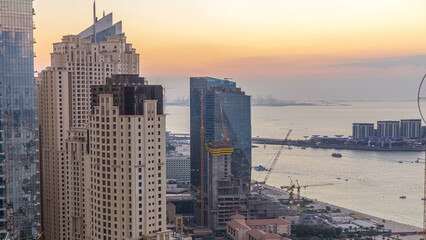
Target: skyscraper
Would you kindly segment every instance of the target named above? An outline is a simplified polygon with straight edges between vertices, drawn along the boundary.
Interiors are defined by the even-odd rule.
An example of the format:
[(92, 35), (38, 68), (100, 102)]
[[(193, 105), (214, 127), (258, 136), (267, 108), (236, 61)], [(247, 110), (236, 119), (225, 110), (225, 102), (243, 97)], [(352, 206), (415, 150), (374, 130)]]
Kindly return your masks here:
[(87, 193), (90, 197), (90, 210), (91, 239), (95, 240), (112, 239), (146, 239), (155, 238), (159, 240), (168, 239), (168, 232), (166, 228), (166, 160), (165, 117), (163, 111), (163, 90), (161, 86), (151, 85), (144, 85), (144, 79), (135, 75), (115, 75), (107, 79), (106, 85), (92, 86), (91, 97), (92, 101), (88, 127), (89, 145), (86, 164), (90, 167), (90, 184)]
[[(85, 158), (88, 154), (87, 142), (88, 138), (87, 133), (88, 118), (90, 110), (90, 85), (96, 85), (105, 84), (105, 79), (113, 74), (139, 74), (139, 56), (130, 44), (126, 42), (126, 38), (117, 24), (113, 24), (111, 13), (97, 21), (80, 35), (72, 35), (64, 36), (61, 42), (53, 44), (53, 49), (51, 66), (42, 71), (36, 81), (39, 94), (38, 103), (39, 133), (40, 131), (39, 151), (41, 162), (42, 218), (42, 225), (46, 238), (54, 240), (65, 239), (89, 239), (91, 231), (90, 226), (90, 212), (95, 210), (90, 209), (90, 196), (87, 191), (90, 187), (90, 164), (85, 163)], [(84, 33), (92, 31), (92, 34)], [(96, 41), (92, 38), (96, 35)]]
[(239, 178), (243, 184), (244, 192), (251, 179), (251, 126), (250, 97), (236, 87), (236, 83), (231, 81), (207, 77), (192, 77), (190, 80), (190, 110), (191, 124), (190, 128), (191, 136), (191, 184), (198, 189), (204, 188), (207, 193), (208, 175), (207, 166), (209, 166), (207, 152), (204, 150), (204, 186), (201, 185), (201, 154), (202, 150), (201, 141), (202, 117), (203, 115), (204, 144), (222, 142), (226, 138), (226, 142), (234, 149), (230, 158), (231, 175)]
[(207, 219), (209, 229), (216, 231), (226, 231), (226, 222), (230, 221), (232, 216), (238, 213), (248, 217), (247, 197), (242, 186), (242, 180), (240, 177), (232, 175), (231, 159), (231, 155), (234, 149), (230, 145), (225, 142), (209, 142), (206, 147), (208, 158), (208, 192), (207, 196), (208, 200), (208, 206), (206, 212)]
[(32, 239), (37, 236), (39, 227), (38, 196), (38, 181), (36, 153), (36, 134), (34, 92), (34, 68), (33, 59), (34, 55), (33, 44), (33, 17), (34, 11), (32, 7), (33, 0), (0, 0), (0, 239)]

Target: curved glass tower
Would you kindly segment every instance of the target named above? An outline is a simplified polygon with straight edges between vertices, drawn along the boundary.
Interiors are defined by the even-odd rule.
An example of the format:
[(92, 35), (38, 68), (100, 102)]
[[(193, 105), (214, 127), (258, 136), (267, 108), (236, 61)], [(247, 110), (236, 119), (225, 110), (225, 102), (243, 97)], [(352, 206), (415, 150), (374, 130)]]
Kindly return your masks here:
[(32, 0), (0, 0), (0, 239), (33, 239), (38, 233), (39, 222), (38, 203), (38, 185), (36, 153), (36, 140), (34, 90), (34, 68), (33, 59), (34, 55), (33, 44), (33, 15)]

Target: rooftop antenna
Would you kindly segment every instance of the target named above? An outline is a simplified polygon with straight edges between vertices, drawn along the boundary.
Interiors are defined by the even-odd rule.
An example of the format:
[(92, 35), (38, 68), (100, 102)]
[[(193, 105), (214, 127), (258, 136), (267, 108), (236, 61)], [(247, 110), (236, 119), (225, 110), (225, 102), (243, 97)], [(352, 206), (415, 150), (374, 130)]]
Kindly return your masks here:
[(96, 12), (96, 1), (94, 0), (93, 9), (93, 19), (94, 21), (93, 26), (93, 30), (94, 40), (95, 44), (97, 42), (96, 39), (97, 41), (96, 36), (96, 31), (95, 27), (96, 29), (95, 25), (97, 21)]
[(94, 0), (93, 9), (94, 25), (97, 21), (96, 12), (96, 1)]

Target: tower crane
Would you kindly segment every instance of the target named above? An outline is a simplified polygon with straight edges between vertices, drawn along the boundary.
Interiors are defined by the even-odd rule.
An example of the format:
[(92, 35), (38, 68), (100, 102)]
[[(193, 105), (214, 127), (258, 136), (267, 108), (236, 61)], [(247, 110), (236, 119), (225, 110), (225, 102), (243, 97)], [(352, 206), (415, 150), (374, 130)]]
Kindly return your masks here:
[(291, 185), (289, 186), (281, 186), (281, 189), (283, 189), (288, 192), (289, 192), (290, 196), (289, 201), (290, 199), (290, 207), (292, 210), (293, 206), (293, 201), (294, 189), (298, 190), (297, 191), (297, 202), (298, 212), (296, 213), (300, 214), (301, 198), (300, 192), (301, 188), (307, 189), (305, 188), (310, 187), (327, 186), (334, 185), (333, 183), (317, 184), (306, 185), (300, 186), (298, 180), (295, 180), (296, 184), (295, 185), (290, 177), (291, 183)]
[(280, 148), (277, 153), (271, 165), (269, 170), (266, 175), (263, 181), (260, 182), (254, 181), (254, 184), (266, 184), (266, 183), (268, 180), (272, 171), (276, 164), (280, 156), (285, 144), (287, 143), (288, 139), (289, 136), (292, 131), (292, 129), (290, 129), (287, 134), (280, 147)]
[(228, 140), (228, 132), (225, 127), (224, 118), (223, 110), (222, 105), (221, 101), (220, 103), (219, 101), (220, 110), (221, 120), (222, 126), (223, 140), (225, 144)]

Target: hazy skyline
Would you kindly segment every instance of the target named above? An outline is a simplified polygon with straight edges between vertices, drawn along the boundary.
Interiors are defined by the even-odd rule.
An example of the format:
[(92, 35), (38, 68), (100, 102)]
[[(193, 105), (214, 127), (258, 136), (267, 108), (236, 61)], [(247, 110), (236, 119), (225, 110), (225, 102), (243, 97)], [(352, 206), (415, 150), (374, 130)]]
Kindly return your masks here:
[[(369, 1), (310, 0), (292, 1), (274, 0), (260, 1), (248, 0), (218, 1), (197, 0), (149, 1), (123, 0), (97, 0), (97, 17), (102, 17), (102, 11), (114, 13), (114, 21), (123, 20), (123, 30), (141, 57), (141, 74), (153, 84), (164, 84), (169, 99), (189, 95), (189, 76), (232, 77), (250, 96), (269, 95), (279, 99), (319, 99), (416, 98), (417, 87), (426, 70), (426, 1), (381, 0)], [(36, 53), (35, 68), (39, 71), (49, 65), (53, 42), (59, 42), (64, 35), (77, 34), (93, 22), (93, 0), (36, 0), (33, 5), (36, 11), (35, 22)]]

